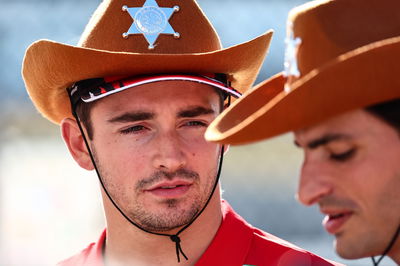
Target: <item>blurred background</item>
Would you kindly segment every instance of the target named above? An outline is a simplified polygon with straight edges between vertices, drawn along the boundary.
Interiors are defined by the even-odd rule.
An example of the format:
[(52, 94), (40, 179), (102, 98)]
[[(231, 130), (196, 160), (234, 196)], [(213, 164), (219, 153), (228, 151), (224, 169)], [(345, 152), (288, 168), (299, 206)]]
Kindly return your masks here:
[[(76, 44), (91, 14), (99, 4), (100, 0), (70, 0), (66, 1), (52, 0), (0, 0), (0, 91), (0, 260), (0, 265), (51, 265), (79, 251), (98, 238), (104, 225), (98, 182), (94, 173), (82, 170), (73, 161), (60, 137), (59, 128), (41, 117), (30, 102), (20, 75), (20, 70), (24, 52), (28, 45), (39, 39), (49, 39), (68, 44)], [(347, 261), (339, 258), (332, 249), (332, 239), (321, 228), (322, 217), (316, 208), (306, 208), (297, 203), (294, 196), (296, 190), (298, 170), (301, 164), (301, 152), (294, 147), (292, 136), (289, 134), (272, 140), (247, 146), (231, 147), (224, 164), (222, 178), (224, 196), (237, 211), (252, 224), (324, 257), (351, 265), (370, 265), (370, 260)], [(301, 0), (198, 0), (201, 6), (217, 30), (225, 47), (249, 40), (272, 28), (275, 32), (269, 54), (258, 78), (257, 83), (283, 69), (285, 27), (287, 12), (292, 8), (305, 2)], [(382, 265), (395, 265), (387, 259)]]

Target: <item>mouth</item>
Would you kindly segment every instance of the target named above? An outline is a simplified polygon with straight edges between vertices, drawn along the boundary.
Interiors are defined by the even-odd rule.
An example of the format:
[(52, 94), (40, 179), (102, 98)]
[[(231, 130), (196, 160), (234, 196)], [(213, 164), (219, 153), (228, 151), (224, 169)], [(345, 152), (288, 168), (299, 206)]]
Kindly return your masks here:
[(149, 193), (154, 196), (166, 199), (170, 199), (174, 198), (181, 197), (188, 192), (188, 191), (192, 185), (191, 183), (183, 181), (179, 181), (169, 182), (164, 182), (151, 187), (150, 188), (145, 190), (145, 192)]
[(337, 234), (343, 227), (346, 222), (350, 219), (353, 214), (353, 212), (347, 211), (342, 211), (344, 212), (326, 213), (325, 212), (326, 215), (323, 220), (322, 224), (327, 232), (331, 234)]

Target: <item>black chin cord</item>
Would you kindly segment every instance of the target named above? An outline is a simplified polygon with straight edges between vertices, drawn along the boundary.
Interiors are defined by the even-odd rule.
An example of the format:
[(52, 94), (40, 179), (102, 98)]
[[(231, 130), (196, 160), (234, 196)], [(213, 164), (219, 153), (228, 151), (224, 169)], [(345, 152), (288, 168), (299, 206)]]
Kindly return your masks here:
[(197, 213), (191, 221), (182, 228), (174, 235), (154, 232), (152, 232), (142, 227), (130, 219), (122, 210), (116, 203), (111, 196), (106, 188), (102, 179), (100, 173), (96, 164), (87, 139), (82, 127), (81, 122), (76, 112), (75, 108), (72, 103), (71, 106), (72, 113), (76, 120), (79, 128), (92, 162), (101, 185), (107, 196), (114, 206), (121, 214), (123, 217), (133, 225), (143, 231), (151, 234), (163, 236), (168, 236), (174, 244), (175, 242), (177, 259), (178, 263), (180, 262), (180, 253), (187, 260), (189, 259), (184, 253), (180, 244), (181, 240), (179, 234), (183, 232), (186, 229), (198, 218), (208, 205), (211, 199), (218, 184), (221, 172), (222, 165), (223, 161), (224, 150), (224, 146), (221, 146), (220, 155), (217, 174), (213, 188), (205, 204), (201, 210)]
[(379, 264), (387, 254), (393, 246), (395, 243), (400, 233), (400, 225), (399, 225), (396, 231), (396, 232), (392, 238), (389, 244), (383, 253), (376, 262), (375, 257), (372, 256), (371, 258), (374, 266), (378, 266)]

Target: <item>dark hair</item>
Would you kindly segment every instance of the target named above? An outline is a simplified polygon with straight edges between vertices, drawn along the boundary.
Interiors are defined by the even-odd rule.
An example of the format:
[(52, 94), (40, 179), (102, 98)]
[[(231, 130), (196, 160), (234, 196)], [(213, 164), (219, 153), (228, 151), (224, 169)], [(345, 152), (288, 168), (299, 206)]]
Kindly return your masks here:
[(384, 121), (396, 129), (400, 134), (400, 99), (393, 99), (395, 100), (388, 101), (371, 106), (365, 108), (366, 111), (376, 116)]
[(87, 132), (89, 140), (93, 140), (93, 128), (91, 120), (91, 111), (94, 106), (97, 102), (90, 102), (86, 103), (82, 101), (79, 101), (76, 105), (75, 111), (80, 121), (83, 125)]
[[(86, 103), (82, 101), (79, 101), (76, 105), (76, 114), (78, 115), (79, 119), (82, 123), (87, 131), (88, 137), (91, 140), (93, 140), (93, 136), (94, 132), (93, 127), (91, 120), (91, 111), (94, 106), (97, 102), (98, 101), (92, 102), (90, 102)], [(224, 108), (224, 102), (227, 97), (227, 94), (221, 90), (214, 87), (213, 87), (220, 99), (220, 111), (221, 113)]]

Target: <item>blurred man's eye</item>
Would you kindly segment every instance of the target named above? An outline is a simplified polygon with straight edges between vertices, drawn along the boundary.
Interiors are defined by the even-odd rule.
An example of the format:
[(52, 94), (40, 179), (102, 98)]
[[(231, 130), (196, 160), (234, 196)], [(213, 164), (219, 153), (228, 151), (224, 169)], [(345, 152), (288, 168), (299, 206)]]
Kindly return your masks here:
[(344, 152), (338, 153), (332, 153), (331, 152), (330, 157), (332, 160), (342, 162), (352, 158), (355, 153), (356, 150), (355, 147)]

